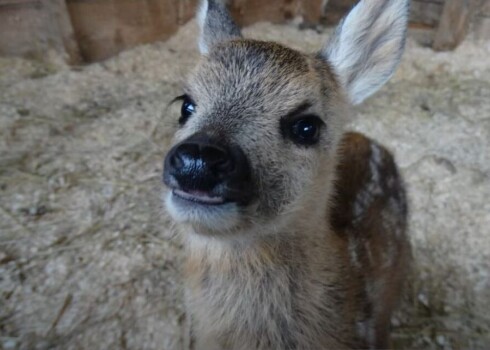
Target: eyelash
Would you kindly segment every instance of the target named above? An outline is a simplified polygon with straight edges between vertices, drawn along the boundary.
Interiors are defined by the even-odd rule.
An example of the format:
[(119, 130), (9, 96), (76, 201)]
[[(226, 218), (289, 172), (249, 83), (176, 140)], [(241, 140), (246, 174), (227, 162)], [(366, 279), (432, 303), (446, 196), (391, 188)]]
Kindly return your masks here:
[[(181, 111), (181, 115), (178, 120), (178, 121), (181, 126), (185, 124), (195, 111), (196, 105), (194, 101), (187, 94), (183, 94), (183, 95), (177, 97), (170, 103), (174, 103), (178, 101), (182, 101)], [(184, 109), (186, 105), (186, 104), (192, 107), (192, 111), (185, 111)]]

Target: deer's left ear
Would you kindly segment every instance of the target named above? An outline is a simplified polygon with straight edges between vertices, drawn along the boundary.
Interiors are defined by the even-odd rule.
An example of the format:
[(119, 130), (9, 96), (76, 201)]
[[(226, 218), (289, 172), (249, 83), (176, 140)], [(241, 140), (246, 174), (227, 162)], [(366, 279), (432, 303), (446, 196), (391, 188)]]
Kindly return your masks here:
[(235, 23), (221, 0), (202, 0), (197, 15), (197, 17), (200, 29), (199, 48), (201, 53), (204, 54), (208, 53), (211, 47), (221, 42), (241, 37), (240, 29)]
[(339, 25), (330, 41), (320, 54), (332, 64), (342, 83), (352, 104), (358, 104), (375, 92), (391, 77), (399, 63), (404, 48), (409, 10), (409, 0), (361, 0)]

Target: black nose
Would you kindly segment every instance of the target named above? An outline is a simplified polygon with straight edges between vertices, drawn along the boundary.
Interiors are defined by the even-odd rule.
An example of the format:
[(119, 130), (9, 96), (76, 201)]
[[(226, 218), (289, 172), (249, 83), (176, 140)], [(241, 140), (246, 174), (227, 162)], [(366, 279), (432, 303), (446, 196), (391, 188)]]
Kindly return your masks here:
[(236, 146), (228, 146), (224, 143), (204, 133), (197, 133), (172, 148), (167, 155), (164, 166), (164, 181), (170, 186), (172, 182), (171, 177), (177, 182), (179, 188), (188, 191), (195, 191), (212, 192), (216, 195), (226, 195), (226, 193), (216, 193), (216, 191), (221, 192), (232, 192), (236, 191), (240, 192), (245, 183), (249, 182), (250, 175), (250, 171), (247, 159), (240, 147)]

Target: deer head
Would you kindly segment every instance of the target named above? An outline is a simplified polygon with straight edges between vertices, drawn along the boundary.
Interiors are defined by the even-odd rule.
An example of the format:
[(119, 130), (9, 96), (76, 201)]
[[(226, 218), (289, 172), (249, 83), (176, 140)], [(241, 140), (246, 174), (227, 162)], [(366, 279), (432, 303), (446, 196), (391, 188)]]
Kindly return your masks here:
[(360, 103), (375, 92), (390, 78), (398, 64), (404, 47), (408, 14), (408, 0), (361, 0), (341, 23), (325, 47), (315, 54), (305, 54), (276, 43), (245, 39), (222, 3), (215, 0), (204, 0), (197, 15), (200, 28), (199, 47), (202, 55), (196, 67), (187, 79), (183, 94), (178, 98), (183, 103), (174, 145), (165, 158), (164, 181), (169, 189), (166, 199), (167, 209), (176, 221), (189, 226), (197, 233), (223, 237), (247, 237), (281, 232), (293, 222), (312, 223), (326, 215), (335, 168), (338, 142), (343, 133), (343, 126), (351, 115), (350, 106)]

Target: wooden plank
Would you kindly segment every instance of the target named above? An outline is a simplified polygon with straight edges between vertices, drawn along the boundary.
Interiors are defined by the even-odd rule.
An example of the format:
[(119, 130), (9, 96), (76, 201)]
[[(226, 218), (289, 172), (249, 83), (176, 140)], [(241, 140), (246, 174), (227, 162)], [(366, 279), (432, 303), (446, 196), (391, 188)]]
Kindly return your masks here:
[(68, 56), (67, 61), (71, 64), (80, 64), (82, 61), (78, 45), (74, 33), (71, 20), (68, 11), (65, 0), (50, 0), (46, 5), (47, 15), (53, 26), (55, 26), (62, 45), (63, 45), (64, 49)]
[(29, 6), (36, 5), (41, 5), (41, 0), (0, 0), (0, 7), (13, 6), (20, 6), (25, 5)]
[[(481, 4), (478, 8), (478, 5), (473, 7), (472, 13), (474, 14), (472, 20), (474, 24), (475, 33), (475, 37), (478, 39), (488, 40), (490, 37), (490, 0), (481, 0)], [(477, 1), (479, 0), (472, 0)]]
[(349, 11), (349, 10), (353, 8), (358, 1), (359, 0), (328, 0), (325, 9), (325, 24), (330, 25), (336, 25)]
[(468, 0), (446, 0), (438, 28), (433, 43), (433, 49), (439, 51), (451, 50), (457, 47), (465, 37), (468, 29), (470, 17), (470, 5)]
[[(137, 45), (166, 39), (176, 32), (179, 27), (194, 16), (197, 0), (0, 0), (0, 54), (15, 55), (41, 55), (51, 49), (67, 52), (70, 63), (79, 63), (81, 57), (87, 62), (103, 60), (123, 50)], [(248, 25), (258, 21), (267, 21), (281, 24), (300, 15), (308, 23), (319, 23), (336, 24), (359, 0), (221, 0), (228, 3), (231, 10), (239, 25)], [(481, 4), (479, 8), (488, 9), (490, 0), (412, 0), (411, 25), (428, 29), (437, 27), (437, 34), (433, 45), (435, 49), (446, 50), (454, 48), (465, 36), (471, 12), (468, 8), (468, 2)], [(480, 26), (483, 32), (487, 31), (487, 26)]]
[(482, 1), (481, 8), (479, 12), (479, 14), (486, 17), (490, 17), (490, 0), (480, 0)]
[(67, 0), (68, 9), (83, 59), (88, 62), (103, 60), (123, 50), (137, 45), (166, 39), (172, 35), (179, 27), (193, 16), (197, 0), (71, 0)]
[(42, 57), (50, 50), (55, 50), (67, 54), (67, 59), (72, 63), (78, 63), (78, 54), (76, 41), (74, 39), (70, 20), (63, 0), (0, 0), (0, 54), (5, 55), (25, 56), (30, 57)]
[(274, 23), (283, 23), (297, 17), (301, 17), (306, 23), (318, 23), (323, 16), (324, 12), (323, 7), (324, 0), (277, 0), (273, 1), (253, 0), (230, 0), (228, 3), (233, 16), (237, 21), (239, 25), (243, 26), (262, 21), (268, 21)]
[[(141, 44), (167, 39), (183, 24), (195, 15), (197, 0), (67, 0), (67, 4), (82, 57), (87, 62), (103, 60), (125, 49)], [(240, 25), (246, 25), (263, 20), (278, 23), (283, 23), (297, 16), (302, 16), (306, 22), (318, 23), (322, 15), (322, 8), (323, 0), (277, 0), (273, 1), (253, 0), (228, 0), (232, 14)]]
[(443, 9), (445, 0), (412, 0), (410, 7), (410, 21), (413, 26), (424, 26), (434, 28), (438, 26)]
[[(418, 27), (436, 27), (439, 22), (445, 0), (412, 0), (410, 8), (411, 11), (410, 16), (411, 25)], [(357, 4), (359, 0), (328, 0), (326, 6), (324, 15), (325, 23), (328, 25), (335, 25)]]

